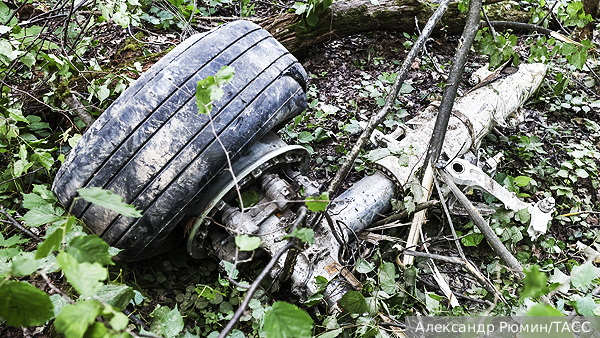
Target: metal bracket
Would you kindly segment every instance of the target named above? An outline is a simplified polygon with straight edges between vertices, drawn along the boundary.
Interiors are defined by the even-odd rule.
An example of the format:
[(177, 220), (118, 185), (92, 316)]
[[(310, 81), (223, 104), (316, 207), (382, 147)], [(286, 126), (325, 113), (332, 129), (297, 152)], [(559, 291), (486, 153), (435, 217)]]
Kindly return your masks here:
[[(503, 203), (507, 209), (518, 211), (523, 209), (527, 209), (531, 216), (530, 225), (528, 229), (528, 233), (532, 240), (547, 232), (548, 223), (552, 218), (552, 214), (555, 204), (554, 198), (550, 197), (544, 199), (536, 203), (527, 203), (521, 200), (514, 194), (495, 181), (480, 168), (462, 159), (455, 159), (447, 166), (447, 170), (452, 180), (458, 185), (462, 186), (464, 191), (468, 191), (472, 189), (477, 189), (491, 194)], [(490, 214), (491, 208), (486, 205), (486, 209), (480, 210), (482, 214)]]

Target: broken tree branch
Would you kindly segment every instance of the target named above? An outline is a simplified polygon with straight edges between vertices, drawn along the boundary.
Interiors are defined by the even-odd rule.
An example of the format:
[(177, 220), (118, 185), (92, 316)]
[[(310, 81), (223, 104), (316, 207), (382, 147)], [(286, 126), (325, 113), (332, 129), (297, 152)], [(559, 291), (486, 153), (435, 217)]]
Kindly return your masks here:
[(224, 338), (230, 333), (233, 328), (237, 323), (242, 316), (246, 308), (250, 302), (254, 294), (257, 290), (263, 279), (266, 277), (282, 255), (295, 246), (294, 241), (290, 241), (275, 254), (266, 266), (252, 284), (248, 290), (246, 295), (242, 303), (235, 313), (231, 320), (227, 323), (226, 327), (222, 330), (218, 337), (219, 338)]
[(450, 0), (444, 0), (439, 3), (439, 7), (429, 19), (422, 32), (405, 59), (400, 69), (384, 105), (380, 111), (372, 117), (354, 146), (347, 156), (345, 160), (328, 187), (328, 192), (331, 197), (334, 194), (350, 170), (360, 151), (369, 139), (374, 129), (383, 121), (391, 107), (393, 106), (399, 91), (407, 76), (412, 64), (428, 38), (437, 22), (438, 22), (447, 9)]
[[(537, 25), (517, 22), (505, 21), (489, 21), (489, 25), (493, 26), (493, 28), (498, 29), (512, 29), (518, 31), (535, 31), (546, 35), (550, 35), (554, 31)], [(484, 26), (488, 26), (488, 22), (483, 22), (482, 25)]]
[[(321, 14), (318, 22), (313, 26), (307, 25), (300, 16), (293, 13), (287, 13), (255, 21), (268, 31), (292, 53), (296, 54), (316, 44), (363, 32), (384, 31), (392, 31), (413, 33), (415, 29), (415, 16), (419, 22), (425, 22), (433, 13), (438, 4), (437, 0), (379, 0), (377, 4), (368, 0), (349, 0), (347, 1), (334, 1), (330, 8)], [(490, 20), (505, 20), (521, 22), (528, 22), (531, 17), (531, 13), (513, 8), (509, 0), (487, 0), (486, 5), (490, 6), (488, 13)], [(457, 35), (461, 33), (465, 25), (466, 15), (458, 10), (458, 1), (453, 1), (448, 6), (447, 13), (435, 28), (434, 33)]]
[(84, 122), (87, 127), (90, 127), (94, 123), (95, 119), (87, 112), (85, 108), (77, 98), (71, 93), (70, 93), (64, 97), (64, 102), (73, 110), (74, 110), (78, 117)]
[(494, 251), (511, 270), (512, 270), (521, 278), (525, 277), (522, 266), (518, 261), (508, 250), (502, 243), (495, 233), (468, 199), (449, 177), (445, 170), (440, 170), (441, 177), (459, 201), (464, 207), (467, 212), (486, 239)]
[(0, 208), (0, 213), (6, 217), (11, 225), (12, 225), (33, 239), (39, 242), (42, 242), (42, 239), (41, 239), (36, 235), (32, 232), (23, 226), (10, 215), (4, 208)]
[(469, 6), (469, 10), (467, 18), (467, 23), (465, 27), (461, 38), (462, 44), (456, 54), (448, 77), (448, 84), (445, 88), (431, 139), (429, 145), (429, 150), (426, 156), (424, 163), (436, 163), (440, 155), (448, 126), (458, 88), (460, 84), (468, 54), (478, 30), (479, 30), (482, 5), (482, 0), (471, 0)]
[(448, 220), (451, 231), (458, 251), (461, 258), (466, 259), (465, 255), (460, 242), (457, 235), (448, 209), (441, 190), (440, 187), (439, 183), (435, 175), (433, 175), (434, 184), (435, 184), (443, 209)]
[[(440, 155), (448, 126), (458, 88), (460, 83), (469, 51), (473, 43), (476, 34), (479, 28), (482, 6), (482, 0), (471, 0), (469, 6), (469, 10), (467, 18), (467, 22), (462, 35), (462, 44), (458, 50), (452, 63), (452, 67), (448, 77), (448, 86), (445, 88), (431, 139), (429, 143), (429, 149), (424, 162), (427, 166), (425, 172), (422, 185), (425, 191), (420, 202), (426, 202), (429, 198), (433, 182), (433, 173), (431, 164), (437, 161)], [(426, 216), (426, 211), (421, 211), (415, 215), (413, 223), (407, 239), (407, 246), (413, 245), (417, 243), (422, 224)], [(409, 255), (405, 255), (403, 260), (404, 266), (411, 265), (415, 257)]]

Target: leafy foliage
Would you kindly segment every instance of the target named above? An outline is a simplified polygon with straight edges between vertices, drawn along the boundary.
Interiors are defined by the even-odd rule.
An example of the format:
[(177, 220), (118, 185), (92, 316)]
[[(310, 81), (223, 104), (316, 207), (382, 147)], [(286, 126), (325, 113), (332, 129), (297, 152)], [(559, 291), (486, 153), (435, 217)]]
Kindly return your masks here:
[(96, 187), (92, 187), (88, 188), (84, 188), (78, 189), (79, 195), (84, 199), (89, 202), (105, 208), (113, 210), (127, 217), (140, 217), (142, 216), (141, 212), (135, 209), (136, 208), (123, 202), (122, 198), (109, 190)]
[(29, 327), (43, 324), (54, 317), (54, 306), (48, 295), (44, 292), (26, 282), (8, 281), (0, 286), (0, 314), (6, 321), (8, 325)]
[(314, 198), (310, 198), (305, 202), (307, 207), (310, 211), (316, 212), (325, 210), (329, 202), (329, 197), (327, 193), (323, 193), (323, 194), (319, 196)]
[(221, 87), (232, 80), (235, 72), (233, 67), (227, 66), (223, 66), (214, 76), (210, 76), (198, 82), (196, 93), (196, 101), (199, 114), (208, 114), (212, 109), (212, 104), (220, 99), (224, 94), (223, 90)]
[(326, 11), (330, 7), (334, 0), (306, 0), (303, 2), (296, 2), (292, 7), (295, 11), (295, 15), (304, 15), (304, 19), (306, 23), (310, 26), (316, 26), (319, 20), (320, 15)]
[(313, 322), (312, 318), (304, 311), (291, 304), (284, 302), (275, 302), (270, 310), (266, 312), (263, 327), (268, 338), (273, 338), (296, 337), (300, 338), (307, 337), (311, 337), (311, 334)]

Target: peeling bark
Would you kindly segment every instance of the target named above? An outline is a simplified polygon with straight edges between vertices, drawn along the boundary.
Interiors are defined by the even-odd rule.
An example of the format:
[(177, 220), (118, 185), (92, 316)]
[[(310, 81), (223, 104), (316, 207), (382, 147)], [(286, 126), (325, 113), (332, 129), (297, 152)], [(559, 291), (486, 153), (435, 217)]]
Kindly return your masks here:
[[(435, 10), (438, 5), (434, 0), (379, 0), (380, 5), (376, 6), (372, 4), (370, 0), (355, 0), (343, 1), (339, 0), (334, 2), (329, 10), (321, 14), (319, 21), (316, 26), (312, 27), (302, 22), (301, 17), (293, 13), (289, 13), (264, 20), (258, 23), (267, 30), (289, 50), (293, 53), (303, 50), (312, 45), (326, 41), (362, 32), (379, 30), (392, 31), (404, 31), (413, 34), (415, 27), (415, 16), (420, 25), (424, 25)], [(486, 2), (490, 7), (487, 12), (490, 20), (504, 20), (520, 22), (528, 22), (530, 14), (518, 9), (508, 0), (494, 0)], [(447, 12), (436, 27), (436, 34), (460, 34), (463, 29), (467, 14), (459, 12), (456, 1), (450, 5)]]

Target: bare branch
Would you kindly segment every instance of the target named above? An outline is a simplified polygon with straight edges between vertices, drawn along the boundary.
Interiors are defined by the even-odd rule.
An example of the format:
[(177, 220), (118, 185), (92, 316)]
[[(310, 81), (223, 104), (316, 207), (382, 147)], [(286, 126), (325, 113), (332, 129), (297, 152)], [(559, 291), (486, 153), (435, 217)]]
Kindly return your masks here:
[(394, 104), (399, 91), (407, 76), (415, 59), (430, 35), (434, 27), (445, 12), (449, 4), (449, 0), (444, 0), (439, 3), (439, 6), (426, 24), (421, 34), (415, 43), (404, 61), (383, 107), (377, 114), (373, 115), (365, 129), (348, 155), (328, 187), (328, 192), (331, 197), (335, 193), (350, 170), (360, 151), (364, 146), (377, 126), (384, 120), (390, 109)]
[(41, 239), (36, 235), (28, 229), (23, 226), (10, 215), (4, 208), (0, 208), (0, 213), (6, 217), (9, 221), (11, 225), (12, 225), (29, 236), (30, 237), (39, 242), (42, 242), (42, 239)]

